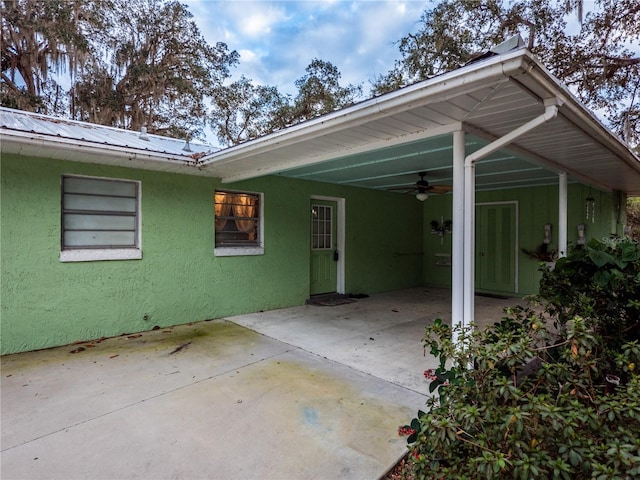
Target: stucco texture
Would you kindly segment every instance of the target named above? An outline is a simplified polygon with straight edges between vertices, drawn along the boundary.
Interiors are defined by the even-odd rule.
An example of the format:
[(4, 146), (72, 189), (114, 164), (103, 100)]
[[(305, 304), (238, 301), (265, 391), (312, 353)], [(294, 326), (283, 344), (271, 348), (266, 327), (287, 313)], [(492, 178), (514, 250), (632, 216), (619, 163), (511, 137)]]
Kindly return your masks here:
[[(422, 205), (410, 196), (274, 177), (270, 177), (228, 185), (223, 188), (264, 193), (264, 255), (215, 258), (213, 195), (218, 184), (216, 179), (79, 163), (55, 161), (6, 155), (2, 157), (1, 269), (2, 354), (45, 348), (90, 339), (112, 336), (261, 310), (267, 310), (303, 304), (309, 294), (309, 205), (311, 194), (346, 198), (346, 291), (354, 293), (371, 293), (420, 285), (422, 281)], [(60, 180), (64, 173), (141, 181), (142, 260), (133, 260), (60, 263)]]
[[(431, 233), (431, 220), (451, 219), (451, 195), (433, 195), (422, 204), (412, 196), (272, 176), (222, 186), (227, 189), (261, 192), (264, 196), (264, 255), (215, 257), (213, 192), (220, 185), (216, 179), (79, 163), (54, 161), (5, 155), (1, 164), (1, 338), (2, 354), (39, 349), (81, 341), (252, 312), (302, 305), (309, 296), (310, 258), (310, 198), (315, 195), (345, 199), (345, 289), (347, 293), (375, 293), (424, 285), (451, 286), (451, 267), (435, 265), (435, 253), (451, 253), (451, 234), (441, 238)], [(141, 181), (142, 260), (60, 262), (60, 183), (63, 173)], [(552, 247), (557, 244), (558, 186), (477, 193), (477, 203), (518, 202), (518, 292), (510, 292), (519, 296), (536, 292), (540, 278), (539, 263), (520, 252), (521, 248), (532, 250), (542, 242), (544, 223), (553, 224)], [(596, 224), (584, 219), (584, 202), (590, 191), (585, 185), (570, 184), (568, 207), (569, 244), (576, 242), (576, 225), (585, 222), (587, 238), (605, 238), (621, 229), (624, 218), (614, 194), (592, 190), (596, 201)]]

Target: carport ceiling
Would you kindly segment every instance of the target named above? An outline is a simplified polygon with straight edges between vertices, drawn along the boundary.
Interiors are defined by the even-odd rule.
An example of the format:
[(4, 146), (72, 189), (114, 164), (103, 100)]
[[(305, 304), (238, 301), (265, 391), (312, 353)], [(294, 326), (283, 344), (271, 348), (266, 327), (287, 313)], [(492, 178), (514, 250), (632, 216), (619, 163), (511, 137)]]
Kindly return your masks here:
[(476, 188), (483, 190), (557, 184), (559, 172), (567, 172), (570, 181), (578, 181), (605, 190), (617, 190), (640, 196), (640, 160), (584, 107), (527, 50), (519, 50), (482, 61), (249, 142), (216, 152), (203, 158), (201, 169), (227, 183), (267, 175), (273, 175), (384, 190), (414, 184), (418, 179), (418, 172), (426, 171), (429, 183), (450, 185), (452, 181), (452, 132), (464, 129), (467, 155), (545, 113), (545, 102), (558, 103), (558, 116), (519, 137), (507, 147), (479, 161), (476, 166)]
[[(451, 185), (453, 181), (452, 152), (452, 135), (442, 135), (419, 141), (369, 152), (352, 155), (314, 165), (301, 167), (279, 173), (280, 176), (382, 190), (397, 189), (411, 186), (419, 179), (418, 172), (426, 172), (426, 180), (432, 185)], [(524, 186), (557, 184), (558, 180), (557, 174), (545, 168), (535, 165), (511, 152), (505, 150), (491, 155), (478, 164), (476, 175), (476, 190), (492, 190)], [(466, 135), (466, 152), (471, 153), (488, 143), (472, 135)]]

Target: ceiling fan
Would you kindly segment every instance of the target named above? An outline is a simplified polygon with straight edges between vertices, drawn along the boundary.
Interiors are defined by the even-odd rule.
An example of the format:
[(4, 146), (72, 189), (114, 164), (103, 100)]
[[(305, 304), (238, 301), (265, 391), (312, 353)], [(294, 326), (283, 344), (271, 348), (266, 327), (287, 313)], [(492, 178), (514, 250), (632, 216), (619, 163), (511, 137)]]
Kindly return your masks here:
[(418, 174), (420, 178), (413, 186), (392, 188), (389, 190), (402, 190), (406, 193), (416, 192), (416, 198), (421, 201), (427, 200), (429, 193), (442, 194), (452, 191), (453, 187), (450, 185), (430, 185), (428, 181), (424, 177), (428, 174), (425, 172), (419, 172)]

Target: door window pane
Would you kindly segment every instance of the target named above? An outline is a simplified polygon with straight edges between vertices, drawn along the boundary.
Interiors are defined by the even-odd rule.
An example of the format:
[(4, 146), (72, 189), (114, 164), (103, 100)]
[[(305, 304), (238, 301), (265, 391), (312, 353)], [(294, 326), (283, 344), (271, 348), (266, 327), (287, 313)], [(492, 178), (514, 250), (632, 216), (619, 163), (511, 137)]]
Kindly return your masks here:
[(332, 240), (332, 227), (333, 207), (331, 206), (319, 205), (312, 205), (312, 223), (311, 227), (312, 237), (312, 248), (318, 250), (328, 250), (333, 249)]

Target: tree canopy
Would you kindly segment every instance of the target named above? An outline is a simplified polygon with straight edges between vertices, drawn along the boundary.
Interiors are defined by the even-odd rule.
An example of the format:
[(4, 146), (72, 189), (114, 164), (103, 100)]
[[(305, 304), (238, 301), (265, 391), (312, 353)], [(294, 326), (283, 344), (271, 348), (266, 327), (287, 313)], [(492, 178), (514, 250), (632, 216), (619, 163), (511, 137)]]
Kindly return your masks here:
[(77, 119), (138, 130), (145, 125), (149, 132), (187, 138), (201, 132), (206, 109), (205, 96), (210, 89), (220, 87), (230, 74), (229, 69), (239, 61), (237, 52), (229, 52), (226, 44), (219, 43), (211, 47), (201, 34), (186, 7), (177, 1), (149, 0), (112, 0), (108, 28), (104, 31), (101, 43), (95, 46), (96, 55), (82, 67), (79, 80), (71, 87), (71, 116)]
[[(184, 138), (201, 137), (208, 122), (222, 144), (233, 145), (347, 106), (363, 97), (362, 85), (341, 85), (339, 69), (329, 62), (313, 57), (302, 76), (293, 82), (298, 93), (284, 96), (276, 86), (257, 85), (245, 76), (231, 82), (231, 71), (240, 61), (239, 54), (224, 43), (208, 44), (196, 25), (188, 8), (177, 0), (2, 0), (2, 66), (0, 92), (1, 105), (135, 130), (145, 125), (149, 132)], [(508, 0), (444, 0), (425, 9), (416, 30), (397, 41), (400, 57), (388, 73), (372, 80), (371, 97), (459, 68), (471, 59), (518, 32), (526, 39), (528, 48), (588, 107), (605, 118), (610, 128), (632, 145), (640, 144), (640, 3), (636, 0)], [(572, 25), (567, 20), (581, 18)]]
[[(186, 6), (174, 0), (2, 0), (2, 105), (50, 114), (61, 114), (63, 110), (70, 118), (136, 130), (145, 125), (150, 132), (185, 138), (200, 134), (204, 125), (207, 92), (222, 86), (239, 57), (236, 51), (229, 51), (226, 44), (209, 45), (200, 32)], [(58, 86), (53, 80), (47, 81), (65, 65), (69, 68), (71, 88), (53, 100), (44, 94), (45, 87)]]
[(214, 100), (209, 119), (218, 139), (221, 143), (234, 145), (272, 132), (286, 126), (286, 110), (288, 106), (288, 99), (278, 92), (277, 87), (254, 85), (249, 78), (243, 77), (227, 86), (223, 86), (212, 93)]
[[(640, 38), (640, 3), (636, 0), (596, 0), (585, 9), (584, 2), (577, 0), (514, 0), (507, 2), (496, 0), (444, 0), (433, 8), (424, 12), (415, 33), (409, 33), (398, 41), (401, 57), (387, 74), (376, 79), (372, 85), (375, 96), (462, 66), (475, 56), (519, 32), (526, 40), (527, 46), (555, 76), (565, 83), (580, 100), (593, 110), (604, 115), (610, 127), (632, 145), (640, 143), (640, 53), (637, 42)], [(568, 22), (568, 12), (575, 11), (582, 21), (572, 29)]]
[[(101, 25), (101, 14), (94, 3), (77, 0), (62, 1), (40, 0), (3, 0), (0, 4), (2, 12), (1, 73), (2, 82), (0, 92), (2, 105), (25, 110), (51, 109), (56, 110), (56, 102), (60, 100), (60, 88), (50, 74), (64, 71), (75, 72), (79, 65), (90, 53), (90, 47), (87, 35)], [(51, 98), (52, 92), (55, 98)]]
[(353, 104), (362, 95), (362, 88), (358, 85), (341, 86), (339, 82), (341, 75), (337, 67), (329, 62), (314, 58), (305, 70), (306, 74), (299, 78), (294, 83), (298, 90), (297, 95), (293, 99), (280, 93), (275, 86), (255, 86), (244, 76), (239, 80), (212, 93), (213, 107), (211, 113), (210, 121), (216, 132), (219, 141), (225, 144), (237, 144), (275, 131), (280, 129)]

